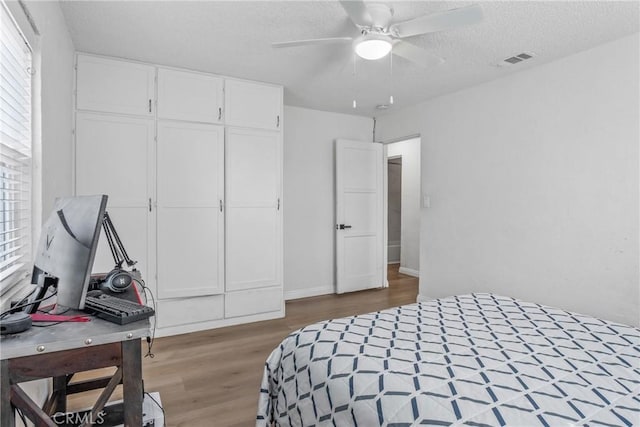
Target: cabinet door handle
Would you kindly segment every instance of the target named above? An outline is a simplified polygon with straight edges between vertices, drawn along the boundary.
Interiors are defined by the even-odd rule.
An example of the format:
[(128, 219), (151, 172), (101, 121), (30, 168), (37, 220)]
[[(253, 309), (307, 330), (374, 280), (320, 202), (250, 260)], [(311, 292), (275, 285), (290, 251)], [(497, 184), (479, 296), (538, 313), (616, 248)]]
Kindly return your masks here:
[(277, 209), (279, 212), (280, 208), (280, 198), (278, 198), (277, 201)]
[(276, 125), (278, 125), (275, 127), (279, 128), (280, 124), (280, 117), (281, 116), (277, 115), (277, 121)]
[(152, 210), (152, 200), (150, 197), (148, 200), (148, 207), (150, 213)]
[(219, 202), (219, 206), (220, 212), (223, 212), (223, 202), (220, 198)]
[(218, 109), (218, 120), (221, 120), (222, 114), (222, 109), (220, 106)]
[(152, 101), (153, 100), (149, 99), (148, 104), (148, 110), (150, 114), (152, 111)]

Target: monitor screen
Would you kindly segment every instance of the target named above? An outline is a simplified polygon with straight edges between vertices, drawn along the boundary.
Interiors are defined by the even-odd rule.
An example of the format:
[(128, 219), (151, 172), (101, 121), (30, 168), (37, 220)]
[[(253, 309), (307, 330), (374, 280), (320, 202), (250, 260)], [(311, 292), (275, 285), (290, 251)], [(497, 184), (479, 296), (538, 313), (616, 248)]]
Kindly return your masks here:
[(81, 196), (56, 199), (53, 211), (44, 224), (41, 233), (35, 256), (32, 283), (44, 286), (45, 278), (52, 278), (57, 284), (57, 308), (66, 307), (76, 309), (83, 309), (100, 232), (107, 202), (107, 195)]

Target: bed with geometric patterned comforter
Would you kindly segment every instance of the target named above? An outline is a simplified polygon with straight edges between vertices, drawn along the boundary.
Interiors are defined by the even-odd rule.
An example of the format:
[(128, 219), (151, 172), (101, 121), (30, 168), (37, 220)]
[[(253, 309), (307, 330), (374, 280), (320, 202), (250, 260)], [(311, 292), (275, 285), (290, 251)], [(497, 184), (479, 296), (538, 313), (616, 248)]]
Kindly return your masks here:
[(267, 360), (260, 392), (257, 426), (403, 426), (422, 425), (517, 426), (566, 426), (570, 425), (615, 426), (640, 425), (640, 329), (519, 300), (490, 294), (471, 294), (412, 304), (368, 314), (321, 322), (303, 328), (288, 336)]

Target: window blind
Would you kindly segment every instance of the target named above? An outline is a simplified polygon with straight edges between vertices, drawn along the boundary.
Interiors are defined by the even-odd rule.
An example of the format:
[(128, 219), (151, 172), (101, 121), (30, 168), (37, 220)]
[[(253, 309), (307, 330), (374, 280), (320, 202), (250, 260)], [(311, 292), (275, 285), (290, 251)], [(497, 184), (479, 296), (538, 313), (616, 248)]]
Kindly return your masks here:
[(31, 186), (32, 164), (31, 87), (32, 79), (31, 75), (32, 59), (31, 50), (4, 4), (0, 2), (0, 295), (5, 299), (11, 290), (15, 291), (21, 289), (17, 285), (25, 283), (30, 273), (31, 255)]

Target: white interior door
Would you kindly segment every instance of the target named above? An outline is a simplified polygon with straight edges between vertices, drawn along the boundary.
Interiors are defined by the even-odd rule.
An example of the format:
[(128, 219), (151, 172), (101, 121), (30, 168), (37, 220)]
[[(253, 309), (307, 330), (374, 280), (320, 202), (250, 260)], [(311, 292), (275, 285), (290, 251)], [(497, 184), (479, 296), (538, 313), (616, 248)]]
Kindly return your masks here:
[(384, 286), (386, 282), (383, 247), (383, 172), (384, 162), (382, 145), (376, 143), (342, 140), (336, 140), (336, 238), (337, 294)]

